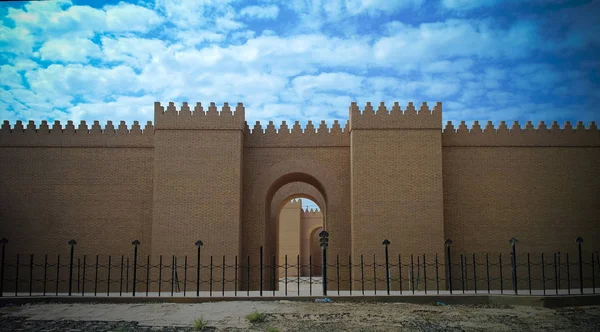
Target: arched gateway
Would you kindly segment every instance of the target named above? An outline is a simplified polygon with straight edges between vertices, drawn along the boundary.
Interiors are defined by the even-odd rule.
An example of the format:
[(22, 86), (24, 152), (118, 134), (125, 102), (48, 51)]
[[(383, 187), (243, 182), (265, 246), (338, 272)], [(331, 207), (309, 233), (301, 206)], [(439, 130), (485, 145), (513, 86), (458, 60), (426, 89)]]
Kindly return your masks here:
[[(510, 129), (503, 121), (496, 129), (490, 121), (483, 129), (476, 121), (470, 130), (463, 122), (456, 128), (449, 122), (443, 131), (441, 102), (431, 110), (424, 102), (418, 110), (411, 103), (402, 111), (397, 103), (389, 111), (382, 102), (375, 111), (369, 102), (362, 112), (354, 102), (349, 109), (349, 120), (343, 128), (336, 120), (329, 128), (325, 123), (305, 125), (282, 123), (278, 128), (270, 121), (265, 128), (257, 122), (250, 131), (241, 102), (233, 111), (226, 103), (219, 113), (213, 102), (206, 110), (198, 103), (192, 112), (187, 102), (178, 110), (172, 102), (165, 108), (156, 102), (154, 124), (148, 123), (143, 131), (137, 121), (129, 129), (123, 121), (116, 128), (110, 121), (103, 129), (99, 123), (62, 124), (2, 124), (0, 138), (0, 236), (10, 239), (8, 254), (63, 254), (67, 241), (76, 238), (78, 255), (120, 255), (131, 251), (132, 239), (140, 240), (140, 256), (196, 257), (196, 240), (203, 241), (202, 253), (232, 265), (233, 259), (256, 266), (261, 246), (266, 266), (276, 253), (276, 212), (283, 202), (296, 195), (312, 197), (322, 207), (325, 228), (329, 234), (329, 260), (357, 261), (363, 254), (366, 263), (383, 262), (383, 239), (390, 240), (390, 255), (444, 255), (444, 239), (452, 238), (455, 252), (506, 252), (508, 238), (518, 237), (520, 250), (537, 252), (569, 249), (577, 236), (586, 236), (586, 243), (600, 242), (600, 228), (597, 223), (600, 207), (595, 200), (600, 196), (600, 133), (595, 124), (538, 126), (514, 124)], [(238, 290), (248, 286), (248, 271), (228, 271), (224, 278), (239, 281)], [(256, 270), (250, 270), (250, 289), (258, 288)], [(341, 288), (349, 286), (343, 271)], [(209, 272), (206, 268), (201, 272), (205, 281)]]

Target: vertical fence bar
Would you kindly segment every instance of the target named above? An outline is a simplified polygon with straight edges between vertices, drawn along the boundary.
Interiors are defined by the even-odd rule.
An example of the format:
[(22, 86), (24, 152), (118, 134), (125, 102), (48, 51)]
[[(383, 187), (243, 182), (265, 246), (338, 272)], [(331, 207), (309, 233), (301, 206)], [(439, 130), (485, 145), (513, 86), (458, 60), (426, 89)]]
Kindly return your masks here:
[(127, 257), (126, 260), (126, 276), (125, 283), (126, 293), (129, 293), (129, 267), (130, 269), (129, 261), (129, 257)]
[(427, 293), (427, 277), (426, 266), (427, 268), (426, 261), (426, 257), (424, 253), (423, 255), (423, 262), (424, 276), (423, 274), (424, 282), (424, 289), (426, 295)]
[(472, 255), (473, 271), (474, 289), (475, 294), (477, 294), (477, 282), (476, 265), (476, 260), (474, 252)]
[(555, 281), (556, 295), (558, 295), (559, 291), (559, 285), (558, 272), (557, 259), (557, 255), (558, 254), (554, 253), (554, 263)]
[(411, 287), (413, 295), (415, 294), (414, 276), (414, 263), (413, 254), (411, 254), (411, 269), (410, 273)]
[(107, 288), (107, 296), (111, 295), (110, 294), (111, 276), (111, 263), (112, 265), (111, 255), (109, 255), (108, 260), (108, 270), (107, 275), (108, 273)]
[(19, 275), (20, 257), (20, 256), (18, 253), (16, 257), (16, 261), (15, 284), (15, 297), (18, 296)]
[(570, 296), (571, 292), (571, 287), (570, 280), (571, 282), (570, 273), (570, 267), (569, 258), (569, 254), (567, 251), (566, 255), (566, 259), (567, 275), (567, 287), (568, 293)]
[(272, 255), (272, 265), (271, 263), (272, 269), (272, 280), (271, 282), (272, 286), (272, 290), (273, 296), (275, 296), (276, 288), (277, 288), (276, 281), (276, 260), (275, 255)]
[(81, 260), (79, 257), (77, 260), (77, 293), (81, 292), (80, 291), (80, 283), (81, 279), (80, 276), (81, 264)]
[(147, 255), (146, 273), (146, 296), (148, 296), (149, 292), (150, 274), (150, 255)]
[[(201, 275), (200, 277), (201, 259), (201, 248), (203, 244), (202, 240), (198, 240), (194, 243), (197, 247), (197, 261), (196, 270), (197, 274), (196, 283), (196, 294), (197, 298), (199, 295), (200, 287)], [(250, 277), (248, 274), (248, 278)]]
[(184, 258), (184, 280), (183, 293), (184, 297), (186, 296), (187, 286), (187, 272), (188, 264), (187, 255), (185, 255)]
[(288, 257), (286, 253), (285, 258), (285, 268), (284, 266), (285, 274), (285, 296), (289, 295), (288, 294)]
[(263, 248), (261, 245), (260, 250), (260, 256), (259, 277), (259, 293), (261, 297), (263, 294)]
[(376, 271), (376, 258), (374, 253), (373, 258), (373, 267), (374, 279), (373, 277), (374, 285), (374, 293), (376, 296), (377, 289), (377, 285), (376, 287), (377, 282)]
[(503, 294), (503, 281), (502, 264), (502, 257), (500, 252), (499, 257), (499, 267), (500, 277), (499, 275), (500, 281), (500, 286), (501, 294)]
[(94, 293), (94, 296), (97, 296), (98, 278), (99, 259), (99, 256), (97, 253), (96, 257), (95, 272)]
[(468, 268), (469, 264), (467, 262), (467, 258), (466, 253), (463, 258), (464, 260), (464, 266), (465, 284), (465, 290), (467, 291), (469, 290), (468, 285)]
[[(131, 245), (134, 245), (134, 253), (133, 272), (133, 277), (132, 294), (135, 298), (136, 291), (137, 275), (137, 265), (138, 265), (137, 261), (138, 251), (138, 247), (140, 243), (138, 240), (134, 240)], [(97, 276), (97, 271), (96, 274)]]
[(336, 265), (337, 283), (337, 292), (339, 296), (340, 294), (340, 271), (339, 258), (339, 254), (337, 254), (336, 257)]
[[(44, 265), (44, 269), (43, 288), (43, 293), (44, 297), (46, 295), (47, 277), (48, 259), (47, 260), (48, 256), (49, 255), (45, 254)], [(0, 290), (0, 292), (0, 298), (2, 295)], [(592, 261), (593, 263), (593, 260)]]
[(349, 292), (351, 296), (352, 294), (353, 281), (352, 270), (352, 262), (351, 255), (348, 256), (349, 278)]
[(462, 292), (464, 295), (465, 291), (465, 287), (464, 272), (464, 265), (463, 254), (460, 255), (461, 266), (460, 264), (461, 272), (461, 282)]
[(69, 245), (71, 246), (70, 253), (69, 275), (68, 295), (71, 296), (72, 292), (72, 288), (73, 270), (74, 250), (74, 246), (78, 243), (73, 239), (69, 241)]
[(56, 273), (56, 284), (55, 295), (58, 296), (59, 290), (59, 285), (60, 267), (60, 255), (61, 254), (57, 255)]
[(328, 232), (324, 230), (319, 233), (320, 241), (320, 245), (322, 249), (322, 286), (323, 296), (327, 296), (327, 288), (328, 290), (327, 284), (328, 280), (327, 279), (327, 258), (328, 236)]
[(161, 254), (159, 257), (159, 269), (158, 290), (158, 294), (159, 298), (161, 294), (162, 282), (162, 269), (163, 263), (162, 265), (163, 258)]
[(86, 258), (87, 255), (84, 255), (83, 260), (83, 266), (82, 273), (83, 277), (81, 285), (81, 293), (83, 297), (85, 294), (85, 288), (86, 272), (86, 268), (87, 262), (86, 264), (87, 259)]
[(209, 296), (211, 296), (212, 298), (213, 282), (213, 255), (210, 256), (209, 276)]
[(580, 293), (583, 294), (583, 282), (584, 284), (583, 277), (583, 273), (582, 254), (582, 247), (583, 239), (579, 236), (576, 240), (576, 241), (578, 245), (578, 257), (579, 273), (580, 289)]
[(489, 260), (488, 253), (486, 253), (486, 270), (487, 288), (488, 294), (490, 294), (490, 284), (489, 267)]
[[(120, 273), (119, 290), (119, 295), (122, 296), (123, 284), (123, 276), (124, 262), (124, 258), (123, 254), (121, 258)], [(159, 293), (160, 295), (160, 292)]]
[(399, 285), (400, 295), (402, 295), (403, 289), (402, 269), (401, 257), (400, 253), (398, 256), (399, 275)]
[(561, 285), (560, 287), (562, 279), (561, 276), (561, 261), (560, 252), (558, 252), (557, 255), (558, 259), (557, 264), (558, 262), (558, 287), (560, 291)]
[(361, 283), (362, 295), (364, 295), (364, 261), (362, 253), (361, 255), (360, 265), (361, 267)]
[(516, 247), (516, 243), (519, 241), (514, 237), (509, 240), (510, 245), (511, 243), (512, 250), (511, 261), (512, 271), (512, 275), (513, 289), (515, 294), (518, 294), (518, 289), (517, 268), (517, 264)]
[(530, 257), (530, 253), (527, 253), (527, 257), (528, 273), (528, 280), (529, 294), (532, 295), (531, 277), (531, 268)]
[(238, 257), (239, 256), (235, 255), (235, 265), (234, 272), (235, 274), (234, 279), (234, 296), (238, 297), (237, 296), (238, 282)]
[(301, 272), (300, 257), (301, 256), (297, 255), (297, 291), (298, 297), (300, 294), (300, 278)]
[(33, 295), (32, 294), (33, 284), (33, 270), (34, 254), (31, 254), (30, 256), (30, 260), (29, 269), (30, 267), (29, 276), (29, 296)]
[(247, 259), (247, 296), (249, 296), (250, 288), (250, 257), (248, 254)]
[(542, 252), (541, 257), (541, 262), (542, 274), (542, 278), (543, 294), (546, 295), (546, 285), (545, 268), (544, 255)]
[(171, 296), (175, 295), (174, 294), (175, 276), (175, 255), (172, 255), (171, 273)]
[(595, 287), (596, 289), (595, 282), (595, 275), (594, 252), (592, 252), (592, 258), (591, 262), (592, 272), (592, 282), (593, 294), (595, 294)]
[(309, 295), (312, 295), (312, 255), (310, 255), (309, 258)]
[(390, 243), (390, 241), (386, 239), (383, 242), (384, 247), (385, 245), (385, 257), (386, 277), (386, 283), (387, 295), (390, 295), (390, 283), (389, 264), (389, 258), (388, 247)]
[(447, 251), (447, 269), (448, 281), (449, 291), (451, 295), (453, 293), (452, 274), (451, 252), (451, 251), (450, 247), (452, 243), (452, 240), (448, 239), (445, 242), (446, 247)]
[(2, 246), (1, 251), (1, 255), (0, 260), (1, 258), (0, 267), (0, 297), (2, 297), (4, 292), (4, 282), (5, 262), (5, 250), (6, 244), (9, 241), (5, 238), (1, 238), (3, 239), (0, 239), (0, 243)]
[(225, 278), (226, 260), (225, 255), (223, 255), (222, 260), (222, 296), (224, 296), (225, 290)]

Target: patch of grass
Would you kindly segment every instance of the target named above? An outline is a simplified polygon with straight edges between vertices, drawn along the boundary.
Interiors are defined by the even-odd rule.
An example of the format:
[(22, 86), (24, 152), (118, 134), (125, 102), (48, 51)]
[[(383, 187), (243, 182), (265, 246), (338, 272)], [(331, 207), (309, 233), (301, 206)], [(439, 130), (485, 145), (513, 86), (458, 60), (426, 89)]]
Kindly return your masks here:
[(261, 313), (257, 311), (255, 311), (252, 313), (247, 315), (246, 318), (250, 323), (259, 323), (264, 321), (266, 317), (266, 315), (265, 313)]
[(194, 330), (198, 331), (202, 331), (207, 327), (208, 323), (204, 318), (202, 315), (200, 318), (194, 319), (193, 324)]
[(269, 327), (267, 331), (270, 332), (279, 332), (279, 330), (277, 328), (273, 327)]
[(123, 326), (119, 327), (114, 331), (117, 332), (128, 332), (129, 330), (125, 327), (121, 327)]

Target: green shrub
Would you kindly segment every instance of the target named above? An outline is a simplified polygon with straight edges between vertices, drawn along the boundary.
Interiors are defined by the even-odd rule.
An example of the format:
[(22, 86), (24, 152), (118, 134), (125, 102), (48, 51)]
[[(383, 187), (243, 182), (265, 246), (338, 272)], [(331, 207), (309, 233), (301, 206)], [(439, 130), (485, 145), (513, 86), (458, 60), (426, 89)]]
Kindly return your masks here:
[(266, 315), (265, 313), (259, 313), (258, 311), (254, 311), (254, 312), (246, 316), (246, 319), (251, 323), (257, 323), (265, 321)]
[(197, 331), (203, 331), (207, 326), (207, 322), (202, 315), (200, 318), (196, 319), (194, 319), (193, 326), (194, 324), (194, 329)]
[(279, 330), (277, 328), (273, 327), (269, 327), (268, 330), (268, 332), (279, 332)]

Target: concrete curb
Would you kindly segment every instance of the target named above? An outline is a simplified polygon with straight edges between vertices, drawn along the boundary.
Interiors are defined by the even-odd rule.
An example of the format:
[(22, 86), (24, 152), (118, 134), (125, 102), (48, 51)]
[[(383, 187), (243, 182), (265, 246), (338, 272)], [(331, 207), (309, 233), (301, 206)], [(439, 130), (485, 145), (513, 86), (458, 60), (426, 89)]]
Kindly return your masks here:
[[(439, 302), (451, 305), (513, 305), (551, 308), (581, 306), (600, 305), (600, 294), (586, 295), (529, 296), (523, 295), (519, 296), (503, 295), (465, 295), (391, 296), (335, 296), (329, 297), (335, 302), (392, 302), (422, 304), (435, 304)], [(323, 298), (322, 296), (290, 297), (215, 297), (211, 298), (201, 297), (84, 297), (51, 296), (35, 296), (31, 297), (0, 297), (0, 307), (8, 305), (19, 305), (39, 303), (128, 303), (201, 303), (227, 301), (278, 301), (313, 302), (318, 298)]]

